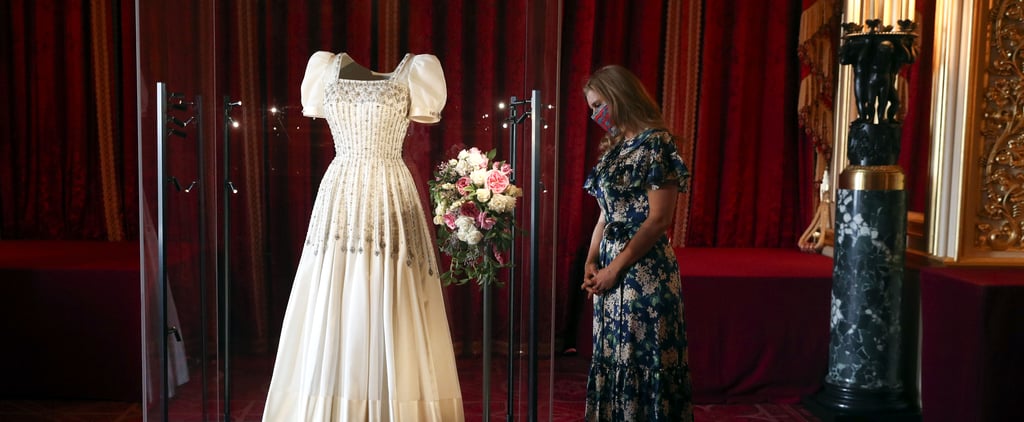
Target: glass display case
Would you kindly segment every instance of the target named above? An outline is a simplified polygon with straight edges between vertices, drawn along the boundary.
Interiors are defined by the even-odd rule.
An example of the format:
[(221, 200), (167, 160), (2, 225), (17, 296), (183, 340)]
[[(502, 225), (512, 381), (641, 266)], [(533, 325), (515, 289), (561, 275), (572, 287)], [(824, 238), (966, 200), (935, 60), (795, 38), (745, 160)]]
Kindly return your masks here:
[[(443, 70), (448, 97), (437, 124), (410, 123), (405, 138), (402, 158), (412, 174), (427, 220), (433, 215), (426, 185), (437, 165), (464, 148), (476, 147), (510, 163), (523, 196), (514, 213), (518, 227), (512, 252), (514, 267), (499, 274), (502, 284), (487, 290), (472, 283), (442, 287), (467, 419), (550, 420), (556, 379), (555, 303), (566, 283), (556, 283), (558, 136), (557, 123), (560, 2), (529, 0), (520, 4), (428, 1), (266, 2), (215, 0), (182, 0), (174, 3), (136, 1), (135, 51), (139, 102), (140, 234), (142, 246), (144, 412), (146, 420), (259, 420), (270, 382), (281, 326), (320, 182), (335, 153), (332, 133), (325, 120), (303, 116), (300, 91), (308, 60), (315, 51), (344, 52), (363, 67), (383, 73), (395, 68), (406, 53), (436, 55)], [(438, 253), (438, 264), (443, 272), (449, 259)]]

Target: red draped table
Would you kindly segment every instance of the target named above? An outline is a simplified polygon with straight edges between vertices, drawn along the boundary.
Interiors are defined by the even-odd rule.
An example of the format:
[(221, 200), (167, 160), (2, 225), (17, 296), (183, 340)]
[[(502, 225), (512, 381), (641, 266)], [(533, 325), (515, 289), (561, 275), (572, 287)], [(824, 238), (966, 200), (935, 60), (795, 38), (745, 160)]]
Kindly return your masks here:
[(695, 401), (699, 403), (728, 402), (755, 403), (768, 401), (781, 402), (796, 402), (820, 388), (827, 370), (832, 259), (825, 256), (805, 253), (792, 249), (743, 248), (677, 248), (682, 278), (691, 368)]
[(983, 269), (979, 268), (927, 268), (922, 270), (920, 283), (922, 328), (921, 361), (921, 387), (922, 413), (926, 421), (991, 421), (1024, 420), (1020, 406), (1024, 399), (1024, 284), (1024, 268)]
[(0, 332), (4, 338), (0, 353), (0, 398), (65, 398), (137, 401), (141, 399), (140, 281), (139, 242), (17, 241), (2, 241), (0, 245)]

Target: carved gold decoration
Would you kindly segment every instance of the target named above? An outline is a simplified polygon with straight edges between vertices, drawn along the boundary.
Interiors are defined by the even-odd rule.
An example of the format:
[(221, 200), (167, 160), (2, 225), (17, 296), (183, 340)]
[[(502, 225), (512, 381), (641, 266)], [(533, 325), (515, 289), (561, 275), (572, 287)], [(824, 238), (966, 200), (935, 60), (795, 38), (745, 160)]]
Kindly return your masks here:
[(977, 213), (975, 247), (997, 251), (1024, 251), (1024, 160), (1024, 1), (1002, 0), (989, 13), (990, 37), (989, 43), (990, 53), (980, 129), (983, 141), (979, 162), (981, 193)]

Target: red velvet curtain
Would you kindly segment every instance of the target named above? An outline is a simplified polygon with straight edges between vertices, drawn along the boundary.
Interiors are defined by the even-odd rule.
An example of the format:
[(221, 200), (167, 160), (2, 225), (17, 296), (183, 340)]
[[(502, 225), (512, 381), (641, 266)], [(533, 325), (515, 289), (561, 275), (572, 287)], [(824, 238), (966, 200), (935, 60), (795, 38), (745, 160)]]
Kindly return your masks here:
[(585, 298), (579, 287), (582, 281), (582, 265), (599, 212), (596, 201), (582, 190), (583, 181), (599, 157), (598, 143), (603, 135), (600, 128), (590, 122), (590, 112), (581, 89), (592, 71), (606, 64), (620, 64), (634, 71), (652, 95), (658, 96), (661, 92), (661, 71), (663, 59), (666, 2), (652, 2), (565, 0), (562, 27), (562, 42), (561, 73), (559, 127), (560, 150), (559, 155), (558, 236), (561, 246), (555, 255), (557, 269), (556, 290), (558, 344), (575, 345), (579, 319), (590, 320), (584, 302)]
[(55, 2), (51, 1), (11, 0), (0, 8), (0, 92), (6, 93), (0, 104), (0, 114), (7, 116), (0, 135), (0, 239), (34, 239), (117, 240), (137, 237), (136, 167), (134, 133), (134, 73), (125, 81), (125, 65), (133, 66), (134, 57), (121, 51), (122, 2), (105, 2), (99, 5), (86, 1)]
[(796, 52), (801, 6), (800, 1), (776, 2), (721, 1), (705, 3), (700, 92), (689, 228), (687, 246), (743, 247), (791, 247), (802, 230), (804, 208), (798, 194), (801, 185), (810, 183), (810, 171), (801, 171), (802, 164), (796, 159), (808, 145), (801, 145), (797, 131), (797, 97), (800, 70)]
[[(347, 2), (227, 2), (222, 8), (227, 42), (215, 41), (226, 66), (218, 67), (218, 85), (245, 105), (234, 115), (243, 125), (231, 133), (232, 167), (227, 175), (245, 187), (234, 201), (230, 242), (245, 257), (229, 264), (238, 283), (235, 324), (254, 350), (264, 350), (277, 334), (316, 189), (334, 148), (325, 122), (300, 116), (299, 86), (309, 55), (318, 50), (347, 51), (364, 66), (389, 71), (405, 52), (436, 54), (446, 71), (449, 97), (441, 125), (412, 125), (404, 154), (427, 202), (425, 184), (434, 165), (464, 146), (504, 149), (507, 132), (499, 130), (503, 113), (494, 106), (509, 95), (526, 95), (526, 45), (520, 32), (528, 17), (513, 2), (360, 0)], [(807, 187), (811, 185), (810, 145), (797, 134), (796, 101), (800, 69), (796, 54), (801, 1), (753, 2), (733, 0), (703, 3), (699, 100), (693, 134), (679, 133), (681, 141), (694, 144), (687, 246), (791, 247), (808, 220)], [(0, 9), (0, 92), (10, 93), (0, 105), (11, 121), (0, 130), (0, 238), (98, 239), (107, 238), (100, 172), (94, 69), (90, 46), (95, 37), (87, 3), (15, 0)], [(669, 1), (653, 2), (563, 0), (559, 74), (556, 117), (559, 141), (557, 233), (542, 233), (542, 242), (556, 235), (561, 245), (555, 257), (558, 329), (568, 329), (566, 320), (580, 315), (569, 303), (579, 304), (578, 278), (572, 271), (588, 242), (598, 208), (580, 185), (597, 158), (598, 129), (590, 123), (580, 87), (588, 74), (600, 65), (618, 63), (635, 70), (652, 94), (663, 100), (665, 40), (673, 36), (665, 22)], [(118, 111), (116, 160), (123, 205), (123, 225), (130, 236), (137, 236), (134, 44), (132, 2), (125, 0), (109, 11), (114, 74), (112, 101)], [(921, 192), (926, 184), (927, 103), (931, 38), (925, 36), (917, 66), (910, 71), (911, 101), (902, 160), (908, 175), (912, 209), (923, 203)], [(470, 347), (480, 340), (479, 291), (473, 286), (447, 289), (454, 334), (460, 344)], [(923, 33), (931, 31), (929, 2), (920, 2)], [(155, 55), (144, 62), (167, 67), (169, 58)], [(498, 291), (499, 315), (508, 315), (502, 291)], [(207, 107), (219, 107), (221, 98), (207, 98)]]
[(933, 52), (934, 40), (935, 0), (919, 0), (916, 4), (917, 11), (915, 20), (918, 24), (919, 44), (918, 56), (915, 62), (905, 68), (902, 73), (907, 82), (908, 98), (906, 102), (906, 113), (902, 130), (901, 148), (899, 163), (905, 174), (905, 188), (907, 192), (907, 207), (908, 211), (926, 212), (930, 195), (929, 189), (930, 185), (929, 167), (931, 146), (930, 118)]

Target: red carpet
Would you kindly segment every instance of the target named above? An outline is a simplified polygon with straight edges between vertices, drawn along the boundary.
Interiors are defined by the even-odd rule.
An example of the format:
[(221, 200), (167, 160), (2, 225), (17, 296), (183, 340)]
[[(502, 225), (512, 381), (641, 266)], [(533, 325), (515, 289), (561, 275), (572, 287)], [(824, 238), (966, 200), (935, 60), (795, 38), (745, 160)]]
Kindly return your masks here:
[[(0, 422), (70, 421), (138, 422), (142, 420), (141, 406), (137, 403), (98, 401), (46, 400), (0, 400)], [(539, 382), (538, 395), (538, 421), (569, 422), (583, 421), (586, 385), (587, 358), (577, 356), (556, 359), (554, 387), (550, 390), (544, 382)], [(232, 404), (232, 420), (236, 422), (260, 422), (272, 362), (268, 359), (235, 358), (237, 367)], [(788, 404), (760, 403), (756, 404), (718, 404), (698, 405), (695, 409), (695, 421), (737, 421), (792, 422), (817, 421), (811, 414), (797, 405)], [(482, 421), (482, 394), (479, 360), (459, 360), (459, 368), (467, 421)], [(169, 420), (173, 422), (202, 422), (198, 384), (193, 382), (180, 389), (169, 410)], [(491, 420), (504, 422), (506, 415), (507, 379), (505, 375), (505, 361), (495, 359), (492, 372), (491, 405)], [(516, 408), (516, 420), (525, 420), (526, 408)], [(551, 361), (542, 361), (539, 365), (545, 378)], [(517, 395), (525, 392), (525, 383), (518, 383)], [(525, 381), (525, 377), (517, 375), (520, 381)]]

